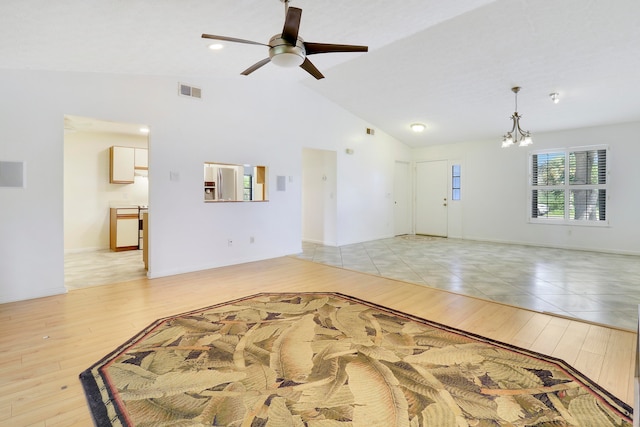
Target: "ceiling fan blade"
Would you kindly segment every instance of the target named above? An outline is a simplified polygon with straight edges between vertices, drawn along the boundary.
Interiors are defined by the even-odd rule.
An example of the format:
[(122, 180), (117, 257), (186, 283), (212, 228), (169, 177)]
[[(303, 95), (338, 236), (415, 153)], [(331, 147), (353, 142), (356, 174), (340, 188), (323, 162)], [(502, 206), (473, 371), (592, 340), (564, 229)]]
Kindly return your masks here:
[(301, 19), (302, 9), (293, 7), (288, 7), (285, 21), (281, 37), (286, 41), (292, 45), (295, 46), (297, 42), (300, 23)]
[(266, 46), (270, 46), (269, 45), (261, 43), (248, 40), (229, 37), (206, 34), (202, 34), (202, 38), (218, 40), (239, 43), (250, 44)]
[(243, 75), (248, 75), (271, 61), (271, 59), (270, 58), (266, 58), (256, 63), (241, 73)]
[(343, 52), (368, 52), (368, 46), (350, 45), (336, 44), (316, 43), (304, 42), (305, 52), (306, 50), (306, 55), (326, 53)]
[(304, 62), (299, 66), (302, 68), (318, 80), (319, 80), (325, 77), (324, 76), (308, 59), (309, 58), (305, 58)]

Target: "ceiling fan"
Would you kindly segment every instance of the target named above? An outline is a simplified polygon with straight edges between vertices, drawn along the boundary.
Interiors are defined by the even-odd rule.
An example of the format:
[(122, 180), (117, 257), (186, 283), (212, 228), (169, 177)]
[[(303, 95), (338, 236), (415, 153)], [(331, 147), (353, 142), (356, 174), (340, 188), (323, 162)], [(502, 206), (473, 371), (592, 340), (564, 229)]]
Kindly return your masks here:
[(368, 46), (318, 43), (305, 42), (298, 34), (302, 12), (301, 8), (289, 7), (289, 0), (281, 0), (285, 5), (285, 23), (281, 34), (276, 34), (270, 39), (268, 44), (242, 39), (206, 34), (202, 34), (202, 38), (248, 44), (267, 46), (269, 50), (269, 57), (260, 61), (243, 71), (241, 75), (248, 75), (270, 62), (280, 66), (287, 67), (299, 66), (317, 79), (324, 78), (323, 74), (310, 62), (307, 56), (315, 54), (341, 52), (368, 52)]

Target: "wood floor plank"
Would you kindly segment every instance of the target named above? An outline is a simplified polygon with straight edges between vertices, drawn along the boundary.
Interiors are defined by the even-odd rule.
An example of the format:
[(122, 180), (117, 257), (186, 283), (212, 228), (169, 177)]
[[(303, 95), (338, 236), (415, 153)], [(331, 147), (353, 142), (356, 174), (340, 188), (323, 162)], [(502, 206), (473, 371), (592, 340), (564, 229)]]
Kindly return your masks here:
[(618, 384), (624, 383), (627, 379), (629, 374), (627, 370), (635, 358), (635, 349), (636, 341), (628, 334), (618, 331), (611, 331), (610, 337), (605, 351), (601, 376), (598, 381), (606, 389), (610, 390)]
[(590, 325), (588, 332), (582, 347), (583, 350), (596, 354), (602, 355), (606, 352), (609, 339), (613, 329), (600, 326), (596, 325)]
[(530, 349), (534, 342), (539, 339), (541, 334), (549, 324), (553, 317), (537, 313), (535, 313), (531, 318), (518, 332), (513, 338), (511, 343), (524, 348)]
[(558, 358), (572, 365), (576, 362), (579, 353), (586, 338), (590, 325), (586, 323), (571, 321), (562, 336), (553, 352), (548, 355)]
[(346, 270), (288, 257), (150, 280), (144, 279), (71, 291), (67, 294), (0, 305), (0, 318), (5, 320), (0, 338), (0, 426), (87, 426), (92, 424), (89, 412), (78, 377), (80, 373), (157, 319), (262, 292), (339, 292), (451, 326), (525, 348), (551, 350), (554, 356), (564, 358), (625, 402), (633, 403), (633, 365), (629, 358), (636, 354), (628, 347), (638, 338), (635, 333), (582, 323), (422, 286)]
[(544, 334), (540, 334), (532, 344), (530, 349), (537, 352), (548, 355), (552, 355), (565, 333), (570, 323), (569, 320), (562, 318), (553, 318), (546, 326)]

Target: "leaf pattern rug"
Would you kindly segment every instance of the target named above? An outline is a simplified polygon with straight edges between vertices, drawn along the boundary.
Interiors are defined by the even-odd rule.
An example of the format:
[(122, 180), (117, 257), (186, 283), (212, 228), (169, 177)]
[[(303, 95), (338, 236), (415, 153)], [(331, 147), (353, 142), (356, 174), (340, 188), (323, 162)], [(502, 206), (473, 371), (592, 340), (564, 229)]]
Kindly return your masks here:
[(485, 338), (341, 294), (331, 293), (266, 294), (255, 295), (158, 320), (80, 375), (96, 426), (149, 426), (343, 427), (360, 426), (373, 427), (554, 426), (631, 426), (632, 409), (562, 361)]

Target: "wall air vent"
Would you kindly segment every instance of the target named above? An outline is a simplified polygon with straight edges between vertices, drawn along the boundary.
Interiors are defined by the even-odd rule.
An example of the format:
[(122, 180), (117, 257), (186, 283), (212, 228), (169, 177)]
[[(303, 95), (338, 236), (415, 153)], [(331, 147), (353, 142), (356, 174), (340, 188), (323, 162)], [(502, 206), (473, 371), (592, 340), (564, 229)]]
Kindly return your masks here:
[(179, 95), (201, 99), (201, 88), (194, 87), (186, 84), (180, 83), (179, 84)]

